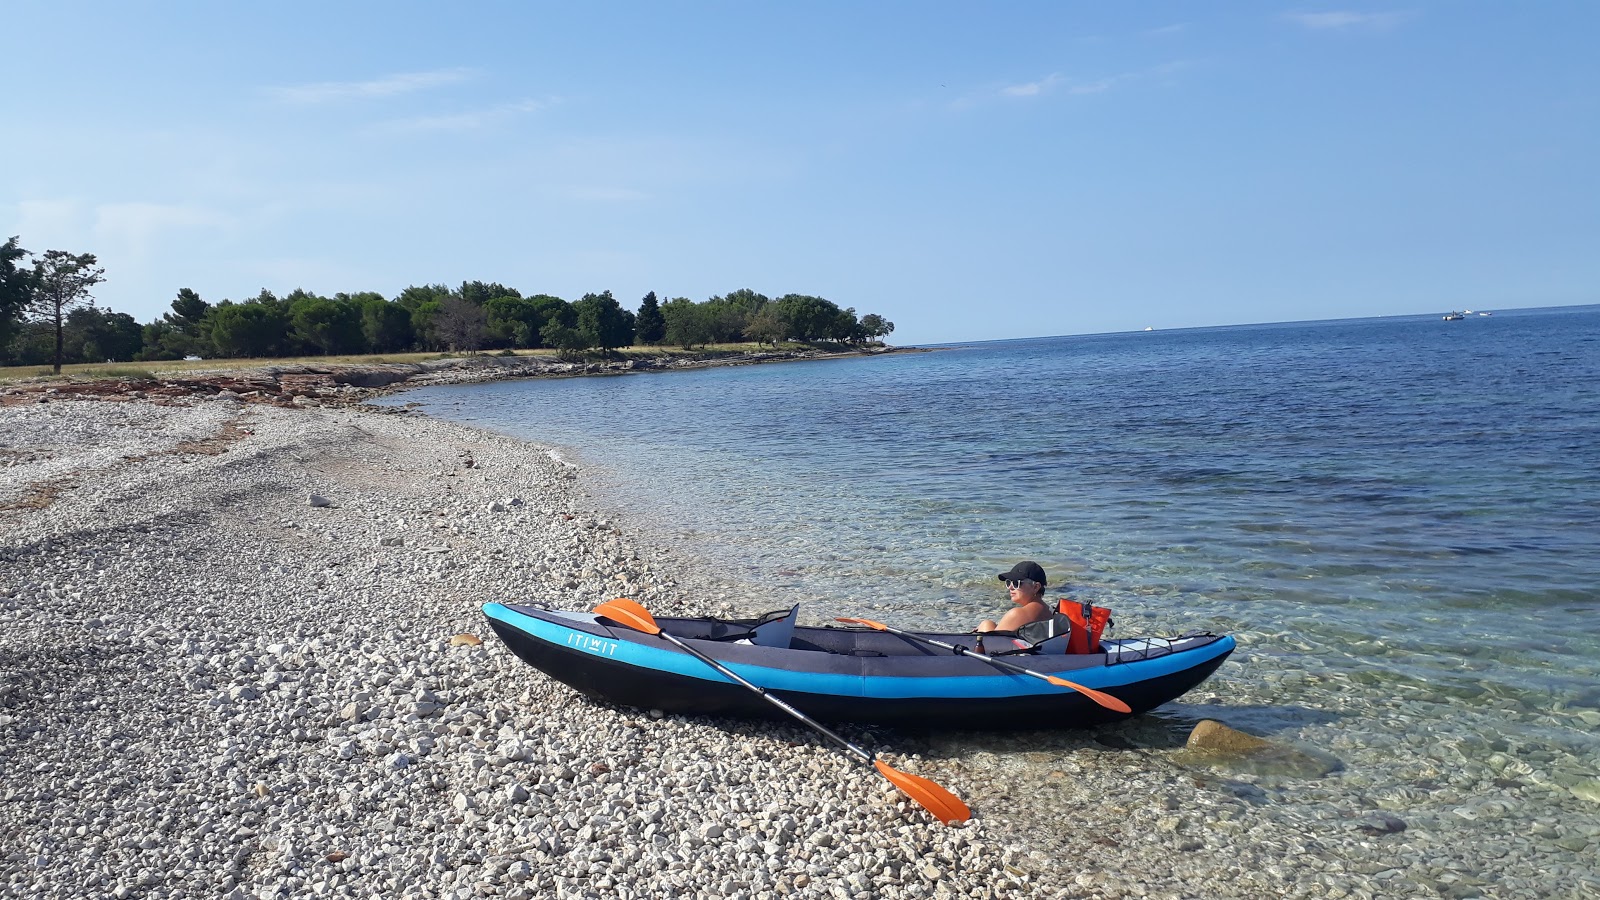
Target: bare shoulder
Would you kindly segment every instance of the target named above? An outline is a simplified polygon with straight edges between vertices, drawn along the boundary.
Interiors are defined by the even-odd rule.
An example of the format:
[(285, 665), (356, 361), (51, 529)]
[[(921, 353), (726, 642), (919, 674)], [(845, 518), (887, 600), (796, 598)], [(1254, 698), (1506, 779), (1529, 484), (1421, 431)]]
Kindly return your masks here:
[(1035, 601), (1008, 611), (1002, 618), (998, 624), (998, 630), (1014, 631), (1024, 625), (1049, 618), (1051, 614), (1050, 609), (1041, 602)]

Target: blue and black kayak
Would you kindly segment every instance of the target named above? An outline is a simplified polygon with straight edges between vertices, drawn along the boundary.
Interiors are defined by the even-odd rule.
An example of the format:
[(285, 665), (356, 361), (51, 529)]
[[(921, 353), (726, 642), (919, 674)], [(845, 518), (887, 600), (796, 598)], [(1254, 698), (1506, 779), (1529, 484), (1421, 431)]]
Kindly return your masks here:
[[(1189, 692), (1217, 669), (1236, 646), (1231, 636), (1199, 632), (1173, 638), (1104, 639), (1098, 654), (1006, 653), (1005, 661), (1111, 694), (1130, 706), (1130, 715), (1111, 711), (1068, 689), (898, 635), (865, 628), (796, 626), (790, 609), (757, 619), (735, 620), (700, 617), (657, 617), (657, 625), (759, 687), (818, 719), (916, 727), (1046, 728), (1091, 726), (1147, 711)], [(769, 718), (783, 714), (765, 700), (659, 636), (639, 631), (592, 612), (559, 611), (528, 605), (491, 603), (482, 608), (498, 636), (523, 661), (591, 698), (620, 705), (675, 713)], [(929, 634), (925, 636), (972, 649), (974, 634)], [(1005, 635), (985, 635), (986, 651), (995, 655)]]

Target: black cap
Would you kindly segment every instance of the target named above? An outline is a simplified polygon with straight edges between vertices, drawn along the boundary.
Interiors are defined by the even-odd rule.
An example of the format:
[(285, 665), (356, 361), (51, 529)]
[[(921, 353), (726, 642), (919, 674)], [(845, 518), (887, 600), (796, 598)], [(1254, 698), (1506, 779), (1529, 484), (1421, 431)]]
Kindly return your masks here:
[(1044, 570), (1035, 562), (1031, 561), (1018, 562), (1009, 572), (998, 575), (998, 579), (1003, 582), (1018, 580), (1031, 580), (1043, 585), (1047, 584)]

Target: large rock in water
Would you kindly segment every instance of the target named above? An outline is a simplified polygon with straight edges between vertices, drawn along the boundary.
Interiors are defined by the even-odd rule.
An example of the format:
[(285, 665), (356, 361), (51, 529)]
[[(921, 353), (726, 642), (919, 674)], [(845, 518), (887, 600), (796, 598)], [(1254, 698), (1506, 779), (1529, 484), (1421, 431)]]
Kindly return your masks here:
[(1208, 719), (1200, 721), (1193, 730), (1181, 755), (1188, 761), (1239, 773), (1312, 778), (1323, 776), (1341, 768), (1341, 763), (1335, 758), (1326, 754), (1274, 742), (1236, 730), (1220, 722)]
[(1216, 720), (1206, 719), (1200, 721), (1191, 732), (1186, 744), (1188, 749), (1237, 754), (1246, 754), (1265, 750), (1273, 746), (1270, 741), (1236, 730)]

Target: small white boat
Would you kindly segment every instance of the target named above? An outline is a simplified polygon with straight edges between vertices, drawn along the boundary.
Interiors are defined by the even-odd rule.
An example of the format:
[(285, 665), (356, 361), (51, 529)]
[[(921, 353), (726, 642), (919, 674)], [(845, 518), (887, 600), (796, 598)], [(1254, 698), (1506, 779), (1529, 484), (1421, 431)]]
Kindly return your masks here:
[(1463, 320), (1465, 317), (1463, 313), (1459, 312), (1451, 312), (1441, 317), (1445, 321), (1456, 321)]

